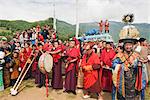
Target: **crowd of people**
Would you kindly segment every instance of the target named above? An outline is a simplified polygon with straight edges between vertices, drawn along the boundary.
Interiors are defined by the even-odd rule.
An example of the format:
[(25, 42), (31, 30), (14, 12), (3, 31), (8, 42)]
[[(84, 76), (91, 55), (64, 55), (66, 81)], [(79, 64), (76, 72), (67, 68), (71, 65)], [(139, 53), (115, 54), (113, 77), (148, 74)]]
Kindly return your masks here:
[[(103, 100), (102, 91), (108, 92), (112, 93), (112, 100), (135, 100), (139, 94), (141, 96), (141, 100), (144, 100), (144, 93), (150, 79), (149, 57), (150, 53), (149, 44), (145, 38), (141, 38), (137, 40), (132, 39), (119, 41), (118, 45), (116, 47), (112, 42), (103, 40), (99, 41), (81, 42), (74, 37), (73, 38), (63, 42), (56, 38), (56, 34), (55, 30), (50, 28), (50, 26), (46, 25), (43, 27), (38, 26), (35, 28), (29, 29), (22, 32), (17, 32), (14, 36), (13, 41), (8, 42), (6, 37), (1, 38), (0, 45), (0, 91), (2, 91), (6, 88), (14, 85), (22, 69), (27, 65), (31, 63), (31, 56), (37, 58), (33, 62), (31, 67), (25, 77), (25, 80), (32, 78), (35, 79), (35, 84), (40, 88), (45, 85), (45, 75), (40, 70), (38, 66), (38, 62), (41, 55), (46, 52), (52, 55), (53, 59), (52, 77), (50, 85), (53, 89), (57, 89), (58, 90), (63, 89), (67, 93), (72, 93), (76, 95), (76, 88), (83, 88), (84, 92), (85, 90), (83, 98), (89, 98), (91, 93), (96, 93), (99, 100)], [(63, 81), (62, 72), (63, 67), (65, 70), (65, 78)], [(83, 78), (80, 77), (81, 73), (83, 73)]]

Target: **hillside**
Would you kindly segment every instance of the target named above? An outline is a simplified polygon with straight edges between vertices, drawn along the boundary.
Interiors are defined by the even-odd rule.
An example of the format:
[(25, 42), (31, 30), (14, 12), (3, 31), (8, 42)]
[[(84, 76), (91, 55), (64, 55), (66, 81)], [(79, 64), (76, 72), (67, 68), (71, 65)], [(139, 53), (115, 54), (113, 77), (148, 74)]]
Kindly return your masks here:
[[(12, 21), (4, 20), (0, 20), (0, 36), (3, 35), (9, 37), (7, 38), (12, 38), (12, 34), (13, 32), (25, 30), (35, 26), (39, 24), (40, 26), (44, 26), (46, 24), (52, 26), (53, 24), (53, 20), (52, 18), (48, 18), (50, 19), (34, 22), (29, 22), (21, 20)], [(57, 20), (57, 28), (58, 36), (59, 38), (64, 40), (68, 39), (73, 36), (75, 35), (75, 25), (72, 25), (63, 21)], [(121, 30), (124, 25), (124, 24), (120, 22), (110, 21), (110, 33), (115, 41), (116, 42), (118, 41), (119, 37), (120, 30)], [(139, 24), (132, 24), (138, 28), (141, 34), (141, 37), (145, 37), (146, 38), (150, 41), (150, 34), (149, 36), (150, 28), (150, 24), (143, 23)], [(80, 23), (80, 34), (82, 34), (91, 29), (96, 28), (94, 29), (99, 29), (98, 24), (98, 22), (95, 22), (91, 23)]]
[[(21, 20), (12, 21), (4, 20), (0, 20), (0, 36), (3, 36), (1, 35), (8, 37), (9, 39), (12, 38), (12, 34), (17, 31), (22, 31), (36, 26), (39, 25), (41, 26), (48, 25), (52, 26), (53, 24), (53, 20), (52, 18), (48, 18), (50, 19), (34, 22), (29, 22)], [(72, 25), (62, 21), (57, 20), (57, 27), (58, 37), (62, 39), (67, 39), (75, 34), (72, 33), (75, 33), (75, 27)], [(70, 34), (71, 33), (73, 34)]]

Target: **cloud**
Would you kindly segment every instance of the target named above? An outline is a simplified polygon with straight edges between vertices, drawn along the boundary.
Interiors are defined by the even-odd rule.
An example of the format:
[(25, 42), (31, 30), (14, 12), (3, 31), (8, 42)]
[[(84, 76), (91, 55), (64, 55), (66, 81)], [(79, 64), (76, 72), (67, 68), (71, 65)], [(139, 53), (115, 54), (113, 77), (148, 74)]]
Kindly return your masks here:
[[(136, 2), (132, 0), (78, 0), (79, 16), (79, 21), (82, 22), (87, 22), (98, 21), (101, 19), (106, 19), (118, 21), (121, 21), (122, 16), (125, 14), (130, 13), (134, 13), (135, 17), (135, 23), (144, 22), (149, 22), (150, 24), (150, 13), (148, 13), (149, 1), (150, 0), (136, 0)], [(33, 21), (42, 20), (53, 16), (53, 2), (54, 0), (0, 0), (0, 19), (20, 20), (20, 19), (29, 21)], [(66, 21), (70, 23), (75, 24), (76, 20), (76, 0), (55, 0), (56, 5), (56, 18)]]

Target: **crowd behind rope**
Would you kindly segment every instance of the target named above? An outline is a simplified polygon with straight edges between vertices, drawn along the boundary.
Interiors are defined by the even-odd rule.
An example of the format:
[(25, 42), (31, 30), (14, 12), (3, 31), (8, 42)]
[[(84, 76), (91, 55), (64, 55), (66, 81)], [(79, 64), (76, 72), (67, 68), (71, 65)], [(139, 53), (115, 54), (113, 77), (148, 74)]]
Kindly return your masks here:
[[(64, 92), (68, 93), (72, 93), (76, 95), (76, 88), (82, 88), (86, 91), (83, 97), (85, 98), (89, 98), (91, 93), (97, 93), (99, 98), (99, 99), (103, 100), (101, 92), (104, 91), (108, 92), (112, 92), (113, 98), (115, 94), (113, 94), (114, 89), (114, 85), (112, 77), (112, 70), (115, 70), (112, 63), (117, 56), (125, 51), (124, 48), (126, 47), (120, 43), (116, 46), (111, 42), (103, 40), (99, 41), (92, 42), (82, 42), (78, 41), (75, 37), (67, 41), (62, 42), (62, 41), (56, 38), (56, 34), (55, 30), (50, 28), (50, 26), (46, 25), (43, 27), (37, 26), (36, 28), (32, 28), (21, 32), (16, 32), (13, 38), (14, 39), (7, 43), (7, 38), (2, 37), (0, 43), (0, 55), (1, 53), (0, 62), (0, 91), (2, 91), (8, 87), (14, 85), (21, 71), (27, 62), (29, 65), (31, 62), (30, 57), (36, 55), (36, 58), (33, 63), (26, 76), (25, 75), (25, 80), (32, 78), (35, 79), (35, 84), (40, 88), (45, 85), (45, 74), (41, 73), (38, 67), (38, 61), (43, 52), (46, 52), (52, 55), (53, 59), (52, 78), (50, 85), (53, 89), (64, 89)], [(148, 58), (150, 54), (150, 48), (149, 44), (145, 38), (140, 38), (139, 41), (134, 44), (133, 51), (136, 51), (140, 56), (138, 57), (141, 62), (145, 65), (147, 69), (146, 71), (147, 85), (150, 80), (150, 71), (149, 60)], [(62, 69), (65, 69), (65, 81), (62, 77), (63, 73)], [(80, 76), (82, 72), (84, 76)], [(125, 48), (128, 49), (129, 47)]]

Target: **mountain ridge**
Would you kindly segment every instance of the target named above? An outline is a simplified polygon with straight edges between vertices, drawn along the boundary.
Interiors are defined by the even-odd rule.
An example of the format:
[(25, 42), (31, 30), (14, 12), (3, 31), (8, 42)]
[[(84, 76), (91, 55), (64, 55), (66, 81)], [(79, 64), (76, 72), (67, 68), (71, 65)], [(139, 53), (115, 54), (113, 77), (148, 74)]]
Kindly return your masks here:
[[(53, 24), (53, 18), (49, 18), (45, 20), (36, 21), (34, 22), (30, 22), (22, 20), (0, 20), (0, 35), (7, 35), (12, 34), (12, 33), (20, 30), (21, 31), (29, 28), (34, 27), (39, 24), (39, 25), (43, 26), (43, 25), (47, 24), (52, 26)], [(61, 39), (65, 40), (69, 38), (74, 36), (75, 34), (75, 26), (77, 25), (73, 25), (68, 23), (61, 20), (58, 20), (57, 18), (57, 27), (58, 37)], [(125, 24), (121, 22), (113, 21), (109, 21), (110, 25), (110, 35), (112, 35), (112, 36), (116, 43), (119, 39), (119, 35), (120, 31)], [(131, 24), (133, 25), (140, 31), (141, 35), (141, 37), (144, 37), (150, 41), (150, 34), (149, 36), (150, 28), (150, 24), (148, 23), (133, 23), (135, 24)], [(80, 23), (80, 34), (79, 34), (80, 36), (84, 33), (90, 30), (91, 29), (96, 28), (94, 29), (99, 29), (98, 22), (89, 22), (85, 23)], [(8, 34), (3, 34), (8, 31), (3, 32), (4, 27), (5, 28), (10, 31), (10, 30), (12, 31)]]

